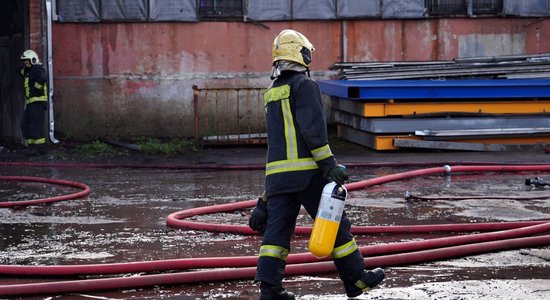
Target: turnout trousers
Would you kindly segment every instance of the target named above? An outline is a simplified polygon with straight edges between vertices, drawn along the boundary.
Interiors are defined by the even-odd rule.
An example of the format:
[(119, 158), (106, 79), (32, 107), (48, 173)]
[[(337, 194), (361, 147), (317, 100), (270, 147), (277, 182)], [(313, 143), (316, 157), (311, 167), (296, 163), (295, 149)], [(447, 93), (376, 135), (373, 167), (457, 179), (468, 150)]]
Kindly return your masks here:
[[(324, 186), (328, 182), (318, 173), (312, 177), (306, 189), (293, 193), (278, 194), (273, 196), (268, 196), (268, 220), (260, 251), (255, 280), (265, 282), (281, 287), (286, 265), (286, 258), (290, 250), (290, 245), (296, 224), (296, 220), (302, 204), (311, 217), (315, 218)], [(358, 249), (354, 239), (350, 232), (351, 224), (344, 211), (338, 231), (332, 256), (341, 280), (345, 283), (354, 282), (360, 278), (365, 267), (363, 258)]]
[(27, 104), (23, 115), (22, 124), (22, 132), (28, 146), (31, 147), (41, 147), (45, 145), (46, 141), (44, 128), (45, 117), (45, 113), (47, 109), (47, 101), (36, 101), (31, 103)]

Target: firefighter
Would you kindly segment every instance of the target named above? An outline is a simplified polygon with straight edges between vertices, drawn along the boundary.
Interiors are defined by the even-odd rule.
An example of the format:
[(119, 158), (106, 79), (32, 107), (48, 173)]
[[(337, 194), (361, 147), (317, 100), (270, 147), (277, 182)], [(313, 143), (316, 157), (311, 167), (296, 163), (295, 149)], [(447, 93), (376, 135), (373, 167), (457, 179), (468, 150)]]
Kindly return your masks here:
[(46, 73), (36, 53), (32, 50), (25, 50), (20, 58), (23, 62), (24, 66), (21, 70), (21, 74), (24, 79), (25, 103), (26, 104), (22, 122), (22, 130), (24, 139), (28, 149), (27, 155), (45, 154), (46, 148), (46, 141), (44, 127), (45, 117), (45, 113), (47, 109), (48, 94)]
[[(299, 211), (302, 204), (311, 218), (315, 217), (324, 185), (332, 180), (341, 185), (348, 179), (347, 175), (338, 165), (328, 143), (327, 131), (319, 85), (309, 77), (309, 67), (312, 61), (313, 46), (305, 36), (295, 30), (282, 30), (274, 40), (272, 47), (272, 55), (273, 67), (271, 73), (272, 83), (264, 95), (264, 100), (268, 137), (268, 147), (265, 184), (266, 195), (260, 198), (249, 219), (249, 227), (263, 234), (255, 280), (260, 283), (260, 299), (295, 299), (294, 295), (282, 287), (286, 258), (290, 251), (290, 244)], [(364, 260), (350, 231), (351, 225), (345, 213), (341, 221), (333, 251), (331, 255), (348, 298), (361, 295), (365, 290), (375, 287), (384, 279), (384, 272), (380, 267), (369, 271), (365, 270)]]

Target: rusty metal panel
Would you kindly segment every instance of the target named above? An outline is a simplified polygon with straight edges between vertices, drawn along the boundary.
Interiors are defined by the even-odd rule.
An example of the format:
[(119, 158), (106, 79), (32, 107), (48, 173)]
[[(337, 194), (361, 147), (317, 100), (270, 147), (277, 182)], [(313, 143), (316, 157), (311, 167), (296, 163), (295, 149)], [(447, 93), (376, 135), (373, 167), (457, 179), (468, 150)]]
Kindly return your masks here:
[[(87, 135), (132, 136), (194, 137), (192, 84), (202, 87), (266, 86), (270, 83), (269, 73), (271, 66), (271, 46), (273, 39), (282, 29), (293, 28), (305, 34), (316, 48), (311, 69), (314, 79), (328, 78), (336, 73), (331, 68), (337, 61), (357, 62), (454, 60), (459, 56), (459, 48), (469, 45), (478, 46), (492, 45), (494, 49), (512, 50), (525, 49), (523, 55), (550, 52), (550, 19), (500, 18), (443, 18), (439, 19), (391, 20), (360, 19), (343, 21), (265, 22), (267, 28), (246, 22), (211, 22), (91, 23), (54, 23), (53, 32), (54, 77), (56, 86), (56, 122), (61, 133), (77, 136)], [(473, 34), (484, 39), (488, 33), (496, 36), (488, 41), (475, 41)], [(472, 49), (465, 51), (463, 47), (460, 53), (476, 53)], [(515, 46), (505, 45), (505, 41), (513, 42)]]
[(462, 58), (473, 57), (483, 57), (509, 55), (517, 55), (526, 53), (526, 33), (520, 33), (515, 34), (509, 33), (492, 33), (488, 34), (476, 33), (465, 34), (458, 37), (458, 57)]
[(243, 88), (199, 88), (193, 85), (194, 100), (195, 141), (197, 145), (223, 145), (246, 144), (265, 144), (267, 135), (265, 125), (265, 116), (263, 98), (264, 88), (247, 87)]

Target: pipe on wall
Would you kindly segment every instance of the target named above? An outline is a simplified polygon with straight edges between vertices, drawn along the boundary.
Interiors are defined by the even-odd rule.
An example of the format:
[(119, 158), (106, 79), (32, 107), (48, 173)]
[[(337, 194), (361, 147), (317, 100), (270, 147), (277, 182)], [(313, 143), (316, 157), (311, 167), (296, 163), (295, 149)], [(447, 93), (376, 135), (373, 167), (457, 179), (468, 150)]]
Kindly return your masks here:
[(54, 87), (53, 73), (52, 44), (52, 0), (46, 0), (47, 27), (47, 43), (48, 83), (48, 99), (49, 107), (48, 105), (49, 137), (51, 142), (55, 144), (59, 143), (59, 140), (56, 139), (54, 135), (55, 128), (54, 123), (54, 109), (53, 105)]

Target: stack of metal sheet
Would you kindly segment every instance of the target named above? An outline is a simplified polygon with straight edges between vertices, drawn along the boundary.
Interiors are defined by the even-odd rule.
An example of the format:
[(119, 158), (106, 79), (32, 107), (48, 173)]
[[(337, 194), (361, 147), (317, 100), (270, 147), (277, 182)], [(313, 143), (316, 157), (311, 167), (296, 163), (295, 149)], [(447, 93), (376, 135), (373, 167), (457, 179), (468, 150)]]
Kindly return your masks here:
[(448, 61), (428, 61), (384, 62), (349, 62), (337, 63), (333, 65), (332, 69), (339, 70), (339, 79), (350, 80), (407, 79), (453, 79), (476, 78), (550, 78), (550, 53), (545, 54), (531, 55), (521, 55), (490, 57), (462, 58)]
[(463, 59), (450, 62), (406, 62), (384, 63), (339, 64), (346, 79), (319, 81), (322, 92), (331, 96), (332, 119), (338, 126), (338, 137), (378, 150), (396, 150), (402, 148), (418, 148), (481, 151), (499, 151), (522, 148), (526, 145), (530, 147), (547, 147), (550, 143), (550, 55), (543, 55)]

